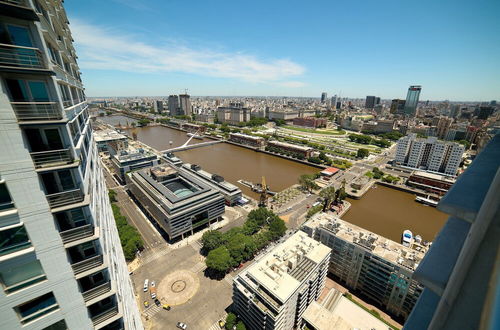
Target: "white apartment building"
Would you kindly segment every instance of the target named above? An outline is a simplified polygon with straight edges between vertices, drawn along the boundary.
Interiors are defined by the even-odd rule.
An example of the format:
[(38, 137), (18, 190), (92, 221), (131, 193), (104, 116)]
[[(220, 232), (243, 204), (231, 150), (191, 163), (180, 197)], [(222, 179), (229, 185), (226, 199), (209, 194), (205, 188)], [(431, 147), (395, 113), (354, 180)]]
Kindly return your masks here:
[(332, 249), (329, 271), (340, 283), (349, 288), (355, 293), (365, 297), (394, 315), (406, 318), (410, 313), (422, 291), (422, 287), (413, 277), (413, 272), (424, 257), (428, 247), (414, 241), (411, 247), (406, 247), (398, 243), (382, 237), (326, 213), (318, 213), (300, 228), (311, 237)]
[(330, 258), (330, 248), (310, 238), (304, 233), (299, 231), (260, 258), (235, 278), (233, 282), (233, 304), (237, 314), (242, 318), (246, 326), (251, 330), (258, 329), (268, 330), (275, 329), (289, 330), (302, 325), (302, 316), (307, 307), (314, 301), (318, 299), (324, 287)]
[(109, 201), (95, 142), (93, 138), (86, 100), (66, 15), (61, 0), (0, 0), (0, 25), (2, 32), (0, 43), (0, 246), (0, 329), (143, 329)]
[(459, 143), (439, 141), (436, 137), (418, 138), (416, 134), (410, 134), (398, 140), (394, 164), (407, 167), (432, 172), (453, 176), (455, 176), (459, 167), (465, 147)]

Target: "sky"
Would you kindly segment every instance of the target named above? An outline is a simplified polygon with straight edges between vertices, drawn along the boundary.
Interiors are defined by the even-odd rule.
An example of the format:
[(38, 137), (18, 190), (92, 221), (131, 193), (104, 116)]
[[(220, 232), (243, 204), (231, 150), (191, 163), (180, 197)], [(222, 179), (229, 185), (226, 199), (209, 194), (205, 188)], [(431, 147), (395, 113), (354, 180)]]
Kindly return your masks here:
[(500, 0), (424, 0), (414, 1), (392, 0), (305, 1), (301, 0), (232, 1), (214, 0), (69, 0), (64, 3), (70, 23), (87, 96), (164, 96), (185, 92), (197, 96), (279, 96), (318, 97), (324, 92), (344, 97), (363, 98), (367, 95), (375, 95), (384, 99), (405, 98), (409, 85), (422, 85), (420, 100), (480, 101), (500, 100)]

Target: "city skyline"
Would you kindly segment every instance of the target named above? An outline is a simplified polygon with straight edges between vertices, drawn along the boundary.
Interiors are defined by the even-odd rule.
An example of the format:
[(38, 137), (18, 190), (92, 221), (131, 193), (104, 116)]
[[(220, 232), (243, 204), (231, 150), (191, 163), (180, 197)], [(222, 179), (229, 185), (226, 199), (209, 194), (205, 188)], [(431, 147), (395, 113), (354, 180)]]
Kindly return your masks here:
[[(421, 3), (417, 6), (392, 2), (359, 6), (351, 4), (330, 5), (325, 3), (312, 7), (298, 4), (289, 7), (276, 2), (263, 13), (260, 6), (245, 7), (199, 4), (194, 8), (182, 3), (169, 4), (168, 8), (159, 2), (151, 1), (146, 4), (135, 4), (129, 1), (117, 0), (104, 3), (94, 1), (67, 3), (68, 15), (71, 21), (88, 96), (145, 96), (178, 94), (185, 88), (189, 88), (189, 95), (216, 95), (239, 96), (253, 95), (274, 96), (318, 97), (322, 91), (343, 96), (361, 98), (367, 95), (379, 95), (382, 99), (404, 98), (407, 86), (418, 84), (423, 86), (421, 100), (486, 101), (500, 98), (498, 91), (500, 68), (494, 54), (498, 53), (498, 24), (493, 15), (499, 5), (490, 0), (481, 4), (457, 3), (449, 7), (444, 3)], [(167, 15), (171, 12), (185, 12), (187, 15)]]

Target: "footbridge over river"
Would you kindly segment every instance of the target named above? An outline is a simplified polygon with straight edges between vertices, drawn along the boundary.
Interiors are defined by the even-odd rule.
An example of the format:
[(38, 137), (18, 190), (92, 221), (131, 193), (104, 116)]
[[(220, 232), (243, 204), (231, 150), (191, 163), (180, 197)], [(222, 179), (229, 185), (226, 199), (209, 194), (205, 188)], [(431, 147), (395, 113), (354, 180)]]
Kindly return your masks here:
[(203, 142), (191, 145), (187, 145), (185, 144), (181, 146), (165, 150), (161, 151), (163, 153), (172, 152), (181, 151), (198, 148), (216, 144), (224, 142), (220, 140), (215, 140), (217, 141), (213, 141)]

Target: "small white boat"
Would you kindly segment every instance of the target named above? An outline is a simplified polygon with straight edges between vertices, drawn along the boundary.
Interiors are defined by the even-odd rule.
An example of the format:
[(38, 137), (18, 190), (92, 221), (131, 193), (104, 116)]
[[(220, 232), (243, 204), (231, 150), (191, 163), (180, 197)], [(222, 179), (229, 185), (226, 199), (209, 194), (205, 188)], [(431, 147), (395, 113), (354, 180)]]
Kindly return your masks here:
[(438, 205), (438, 201), (434, 200), (429, 198), (429, 195), (426, 199), (426, 197), (417, 196), (415, 199), (415, 201), (421, 203), (425, 205), (429, 205), (430, 206), (435, 207)]
[(414, 238), (414, 241), (419, 244), (422, 244), (422, 237), (420, 235), (416, 235)]
[(187, 136), (194, 137), (192, 138), (199, 139), (203, 139), (203, 136), (192, 133), (187, 133)]
[(413, 235), (411, 231), (407, 229), (407, 230), (404, 231), (402, 237), (402, 245), (408, 247), (410, 246), (413, 240)]

